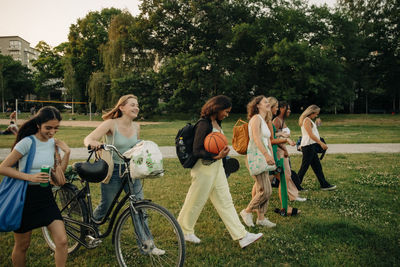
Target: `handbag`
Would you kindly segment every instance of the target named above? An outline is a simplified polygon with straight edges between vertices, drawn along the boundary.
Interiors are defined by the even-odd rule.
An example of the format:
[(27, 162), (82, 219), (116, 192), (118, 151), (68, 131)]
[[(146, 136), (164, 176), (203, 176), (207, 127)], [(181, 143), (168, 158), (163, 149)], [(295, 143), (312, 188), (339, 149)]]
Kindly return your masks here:
[(247, 150), (249, 142), (248, 123), (240, 119), (235, 123), (235, 124), (233, 128), (233, 133), (232, 146), (235, 151), (240, 154), (245, 155), (247, 152)]
[[(268, 165), (264, 156), (254, 143), (254, 141), (250, 140), (249, 145), (249, 147), (247, 151), (247, 158), (250, 174), (250, 175), (255, 176), (267, 171), (272, 171), (276, 169), (276, 165)], [(269, 155), (272, 156), (272, 154), (268, 146), (265, 146)]]
[(231, 174), (239, 170), (240, 166), (240, 165), (238, 160), (234, 158), (230, 158), (228, 155), (223, 161), (223, 165), (226, 176), (228, 178), (230, 175)]
[[(326, 152), (318, 143), (315, 143), (315, 152), (319, 154), (321, 154), (320, 159), (321, 161), (324, 157)], [(297, 141), (296, 144), (297, 151), (301, 152), (301, 146), (300, 148), (302, 137), (303, 136), (300, 136)], [(324, 138), (320, 137), (320, 140), (324, 143), (326, 144), (326, 140), (325, 142)]]
[[(11, 231), (16, 230), (20, 227), (21, 223), (28, 181), (12, 178), (5, 176), (0, 184), (0, 232), (7, 232)], [(36, 144), (35, 140), (32, 136), (28, 136), (32, 141), (24, 171), (22, 172), (28, 173), (31, 169), (34, 158), (36, 151)]]
[[(72, 167), (78, 174), (83, 180), (94, 183), (98, 183), (104, 181), (104, 180), (108, 173), (109, 165), (102, 159), (98, 157), (98, 154), (93, 151), (91, 151), (89, 156), (86, 162), (75, 162)], [(95, 157), (94, 162), (90, 162), (90, 160), (93, 154), (95, 155)]]
[(51, 169), (50, 176), (51, 179), (56, 186), (61, 186), (65, 184), (66, 183), (66, 179), (64, 173), (64, 172), (61, 166), (61, 157), (58, 151), (58, 149), (56, 145), (55, 144), (54, 163), (54, 167)]
[(164, 175), (163, 162), (162, 154), (157, 144), (151, 141), (141, 141), (134, 146), (134, 147), (127, 151), (123, 154), (125, 157), (130, 158), (130, 163), (129, 170), (132, 178), (136, 179), (145, 178), (155, 178)]
[[(317, 144), (315, 147), (316, 152), (321, 154), (320, 159), (321, 161), (324, 157), (326, 152), (326, 150), (325, 150), (320, 146), (322, 145)], [(326, 140), (325, 142), (324, 138), (320, 137), (321, 143), (322, 141), (325, 145), (326, 144)]]
[[(272, 171), (276, 169), (276, 165), (269, 165), (266, 161), (265, 157), (258, 148), (253, 139), (254, 138), (250, 138), (248, 147), (247, 152), (247, 159), (250, 175), (254, 176), (263, 173), (263, 172)], [(262, 140), (263, 144), (266, 149), (268, 154), (272, 157), (272, 154), (267, 143), (266, 145), (264, 140)]]
[[(107, 175), (101, 183), (108, 184), (112, 176), (114, 168), (113, 155), (113, 151), (110, 151), (102, 149), (103, 150), (100, 150), (96, 151), (98, 159), (99, 158), (100, 158), (105, 161), (108, 165), (108, 171)], [(114, 145), (115, 134), (116, 128), (116, 123), (114, 123), (114, 128), (111, 145)], [(106, 139), (107, 138), (103, 137), (103, 143), (106, 143)]]

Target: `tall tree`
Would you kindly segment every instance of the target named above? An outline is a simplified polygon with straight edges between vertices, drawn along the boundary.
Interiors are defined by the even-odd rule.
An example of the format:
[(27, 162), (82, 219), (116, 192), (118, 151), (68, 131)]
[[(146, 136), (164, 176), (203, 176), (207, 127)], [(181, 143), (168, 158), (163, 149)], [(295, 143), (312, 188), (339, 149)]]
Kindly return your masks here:
[[(97, 107), (101, 109), (109, 107), (113, 99), (118, 99), (121, 92), (125, 92), (127, 88), (119, 88), (119, 86), (126, 86), (127, 81), (131, 81), (130, 90), (134, 85), (147, 90), (151, 88), (152, 93), (145, 96), (153, 99), (139, 99), (141, 103), (149, 102), (158, 103), (157, 99), (158, 91), (156, 87), (151, 87), (150, 84), (154, 85), (157, 81), (149, 82), (148, 76), (155, 77), (153, 69), (156, 60), (157, 54), (155, 50), (149, 49), (149, 43), (150, 37), (147, 30), (146, 21), (140, 18), (134, 17), (128, 12), (123, 12), (113, 17), (108, 30), (108, 40), (106, 44), (100, 46), (104, 67), (104, 71), (98, 71), (92, 74), (89, 84), (89, 96), (91, 100), (95, 102)], [(155, 111), (154, 108), (148, 110)]]
[(63, 76), (62, 56), (62, 52), (59, 47), (52, 49), (45, 41), (40, 41), (35, 47), (40, 53), (38, 59), (31, 64), (36, 68), (34, 75), (35, 89), (35, 93), (40, 97), (51, 98), (55, 98), (59, 99), (62, 91), (55, 91), (63, 86), (62, 80)]
[(0, 73), (1, 81), (0, 87), (2, 90), (2, 98), (4, 98), (4, 102), (13, 103), (15, 99), (19, 99), (24, 98), (28, 94), (33, 93), (33, 89), (34, 87), (32, 74), (30, 70), (25, 66), (21, 64), (21, 62), (13, 60), (13, 58), (9, 56), (5, 56), (0, 54), (0, 67), (1, 75)]
[(88, 82), (92, 73), (98, 71), (103, 71), (104, 67), (102, 63), (99, 49), (101, 45), (107, 44), (108, 38), (108, 30), (113, 17), (121, 13), (121, 10), (113, 8), (106, 8), (99, 11), (89, 13), (82, 19), (78, 19), (76, 24), (71, 25), (68, 37), (69, 41), (69, 44), (66, 55), (68, 59), (66, 62), (68, 69), (72, 68), (68, 73), (74, 77), (68, 78), (71, 82), (73, 79), (75, 84), (74, 93), (77, 101), (83, 101), (87, 100), (87, 90)]
[(339, 2), (342, 12), (348, 14), (352, 20), (357, 21), (360, 32), (365, 38), (365, 42), (366, 52), (362, 60), (367, 64), (366, 71), (366, 76), (359, 92), (365, 102), (365, 111), (368, 112), (368, 107), (375, 108), (380, 106), (389, 109), (396, 109), (396, 98), (399, 99), (400, 106), (400, 95), (398, 87), (400, 80), (400, 70), (399, 61), (400, 42), (399, 35), (400, 35), (399, 22), (400, 2), (397, 0), (340, 0)]

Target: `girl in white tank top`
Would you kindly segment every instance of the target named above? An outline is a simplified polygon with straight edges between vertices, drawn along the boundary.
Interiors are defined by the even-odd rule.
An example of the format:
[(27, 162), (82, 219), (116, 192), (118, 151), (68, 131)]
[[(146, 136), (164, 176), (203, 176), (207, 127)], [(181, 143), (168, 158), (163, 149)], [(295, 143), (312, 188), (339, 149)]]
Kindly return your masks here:
[(303, 122), (302, 127), (301, 125), (302, 140), (300, 146), (301, 147), (310, 145), (315, 143), (317, 142), (312, 139), (311, 139), (308, 133), (305, 128), (304, 123), (305, 120), (309, 120), (311, 122), (312, 126), (312, 132), (319, 140), (320, 138), (320, 136), (316, 125), (310, 118), (306, 117)]

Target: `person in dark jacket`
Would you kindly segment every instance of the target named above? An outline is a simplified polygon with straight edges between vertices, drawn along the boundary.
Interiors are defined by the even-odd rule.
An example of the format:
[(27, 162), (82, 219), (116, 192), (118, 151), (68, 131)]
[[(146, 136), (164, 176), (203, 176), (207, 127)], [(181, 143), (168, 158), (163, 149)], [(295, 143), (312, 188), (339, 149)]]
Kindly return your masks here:
[(193, 148), (193, 153), (198, 159), (191, 171), (192, 183), (186, 196), (185, 201), (178, 217), (178, 221), (182, 228), (186, 242), (200, 243), (201, 240), (194, 234), (194, 227), (205, 204), (209, 198), (226, 226), (233, 240), (239, 240), (239, 245), (243, 248), (249, 245), (262, 237), (262, 233), (254, 234), (247, 232), (245, 228), (241, 223), (233, 203), (223, 165), (222, 159), (226, 157), (230, 150), (228, 146), (222, 149), (217, 155), (206, 151), (204, 147), (204, 140), (209, 133), (214, 132), (218, 132), (223, 133), (221, 126), (221, 121), (228, 116), (232, 106), (231, 101), (228, 97), (221, 95), (209, 99), (204, 105), (201, 110), (201, 120), (196, 124)]

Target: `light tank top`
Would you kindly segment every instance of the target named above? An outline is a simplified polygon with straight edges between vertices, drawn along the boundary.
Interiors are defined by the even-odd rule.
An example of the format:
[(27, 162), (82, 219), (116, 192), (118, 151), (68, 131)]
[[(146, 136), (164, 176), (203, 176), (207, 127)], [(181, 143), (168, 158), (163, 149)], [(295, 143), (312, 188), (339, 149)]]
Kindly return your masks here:
[[(302, 138), (301, 142), (300, 147), (307, 146), (316, 143), (313, 139), (311, 139), (304, 126), (304, 122), (303, 120), (303, 125), (301, 126)], [(306, 117), (304, 120), (308, 119), (309, 120), (311, 121), (312, 125), (312, 132), (319, 140), (320, 138), (320, 136), (316, 125), (310, 118)]]
[[(121, 134), (118, 130), (118, 125), (119, 124), (115, 123), (114, 132), (114, 136), (112, 135), (107, 135), (106, 138), (107, 144), (111, 144), (115, 146), (120, 153), (122, 154), (134, 146), (138, 141), (137, 135), (137, 131), (130, 137), (128, 138)], [(113, 153), (113, 159), (114, 163), (123, 164), (123, 160), (119, 158), (119, 156), (115, 153)]]

